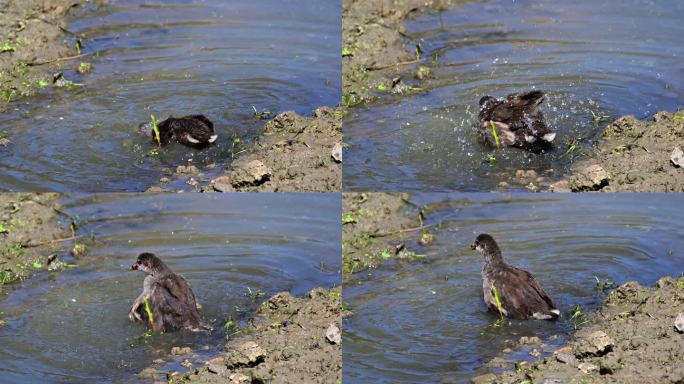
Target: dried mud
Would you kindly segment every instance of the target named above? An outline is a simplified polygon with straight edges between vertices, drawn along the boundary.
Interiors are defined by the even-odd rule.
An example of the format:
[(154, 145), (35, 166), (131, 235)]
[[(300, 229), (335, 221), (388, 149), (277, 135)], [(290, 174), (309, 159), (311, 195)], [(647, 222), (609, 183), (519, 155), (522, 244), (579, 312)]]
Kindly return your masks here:
[(564, 187), (576, 192), (590, 191), (617, 192), (621, 191), (640, 192), (684, 192), (684, 168), (674, 160), (677, 149), (681, 152), (684, 147), (684, 112), (671, 113), (659, 112), (649, 121), (640, 121), (631, 116), (622, 117), (611, 124), (604, 130), (601, 141), (591, 157), (574, 164), (569, 177)]
[(342, 219), (343, 231), (343, 270), (345, 278), (355, 273), (379, 266), (383, 261), (391, 259), (405, 259), (410, 260), (420, 257), (416, 252), (420, 244), (426, 244), (433, 241), (433, 236), (427, 227), (423, 226), (423, 211), (411, 203), (408, 194), (390, 193), (343, 193)]
[(60, 223), (63, 218), (59, 208), (58, 200), (61, 195), (53, 193), (0, 193), (0, 293), (7, 289), (8, 284), (26, 279), (35, 271), (47, 269), (51, 270), (60, 268), (63, 264), (55, 255), (59, 252), (64, 251), (66, 242), (61, 240), (69, 239), (70, 235), (67, 225)]
[(4, 36), (0, 42), (0, 112), (6, 111), (11, 102), (20, 98), (33, 95), (43, 88), (53, 84), (53, 72), (79, 65), (63, 58), (77, 56), (76, 37), (68, 31), (65, 19), (82, 8), (89, 1), (83, 0), (2, 0), (0, 4), (0, 36)]
[(342, 21), (343, 47), (342, 57), (343, 65), (343, 105), (349, 107), (373, 101), (385, 92), (402, 93), (409, 93), (417, 89), (405, 85), (403, 80), (414, 77), (422, 78), (429, 75), (429, 68), (423, 66), (423, 59), (415, 47), (405, 37), (403, 21), (428, 9), (442, 9), (454, 2), (447, 0), (344, 0)]

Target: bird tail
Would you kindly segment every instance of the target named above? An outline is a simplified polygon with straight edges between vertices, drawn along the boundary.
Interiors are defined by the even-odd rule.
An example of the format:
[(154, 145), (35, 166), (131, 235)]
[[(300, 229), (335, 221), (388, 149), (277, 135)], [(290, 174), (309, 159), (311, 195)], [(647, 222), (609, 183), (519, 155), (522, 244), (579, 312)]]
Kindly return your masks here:
[(557, 309), (551, 309), (551, 310), (545, 313), (541, 312), (537, 312), (533, 313), (532, 317), (535, 319), (540, 320), (557, 320), (560, 316), (560, 311)]

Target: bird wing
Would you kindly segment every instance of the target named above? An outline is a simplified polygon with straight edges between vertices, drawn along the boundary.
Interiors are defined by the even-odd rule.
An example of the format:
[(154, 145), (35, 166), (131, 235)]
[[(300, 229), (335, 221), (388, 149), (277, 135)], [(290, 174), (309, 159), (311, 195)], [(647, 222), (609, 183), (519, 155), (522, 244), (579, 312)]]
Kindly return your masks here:
[(532, 317), (535, 312), (548, 312), (555, 308), (552, 301), (531, 273), (518, 268), (508, 266), (497, 273), (494, 280), (494, 284), (499, 292), (499, 295), (503, 306), (511, 317), (520, 318), (527, 318)]
[(185, 279), (182, 276), (172, 273), (165, 276), (159, 280), (159, 284), (170, 293), (171, 296), (180, 301), (184, 303), (190, 303), (195, 304), (195, 297), (189, 285)]
[(202, 122), (207, 125), (207, 126), (213, 130), (214, 126), (212, 121), (211, 121), (205, 116), (201, 114), (196, 114), (198, 115), (192, 115), (186, 116), (186, 118), (198, 120)]

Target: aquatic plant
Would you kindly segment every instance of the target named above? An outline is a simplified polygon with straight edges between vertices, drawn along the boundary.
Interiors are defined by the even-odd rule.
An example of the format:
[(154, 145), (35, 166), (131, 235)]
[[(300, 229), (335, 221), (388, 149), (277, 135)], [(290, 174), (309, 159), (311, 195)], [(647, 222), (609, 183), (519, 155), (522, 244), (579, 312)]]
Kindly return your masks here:
[(498, 290), (495, 285), (496, 284), (492, 283), (492, 293), (494, 297), (495, 302), (502, 321), (504, 320), (503, 307), (500, 298)]
[(573, 310), (573, 314), (570, 319), (573, 324), (573, 326), (575, 330), (582, 325), (587, 323), (589, 322), (588, 317), (585, 313), (583, 313), (579, 304), (576, 304)]
[(614, 282), (606, 279), (605, 281), (601, 281), (598, 276), (594, 276), (595, 282), (596, 280), (595, 289), (598, 291), (602, 292), (614, 286), (615, 284)]
[(9, 231), (8, 229), (4, 224), (0, 223), (0, 234), (4, 233), (8, 233)]
[(162, 145), (161, 144), (160, 132), (157, 125), (157, 121), (154, 115), (151, 115), (151, 118), (152, 128), (155, 134), (156, 142), (157, 140), (158, 145)]
[(259, 112), (257, 108), (253, 105), (252, 104), (253, 114), (258, 120), (271, 118), (270, 117), (274, 114), (272, 112), (268, 110), (264, 110), (261, 112)]
[(9, 42), (5, 42), (1, 47), (0, 45), (0, 53), (9, 52), (13, 52), (15, 51), (15, 47), (10, 44)]
[(246, 287), (247, 291), (247, 296), (253, 301), (260, 297), (265, 296), (266, 293), (264, 291), (260, 290), (253, 290), (249, 287)]
[(350, 214), (346, 214), (342, 219), (342, 224), (346, 224), (357, 223), (358, 221), (358, 219), (352, 215)]
[(500, 148), (500, 141), (497, 130), (496, 125), (494, 121), (490, 121), (491, 125), (492, 134), (494, 138), (495, 142), (497, 148)]
[(147, 313), (150, 324), (152, 325), (154, 322), (153, 314), (151, 308), (148, 298), (144, 298), (144, 305), (146, 313)]
[(596, 127), (597, 126), (603, 121), (606, 121), (611, 119), (611, 116), (607, 115), (603, 115), (597, 114), (592, 111), (589, 112), (592, 114), (592, 125)]

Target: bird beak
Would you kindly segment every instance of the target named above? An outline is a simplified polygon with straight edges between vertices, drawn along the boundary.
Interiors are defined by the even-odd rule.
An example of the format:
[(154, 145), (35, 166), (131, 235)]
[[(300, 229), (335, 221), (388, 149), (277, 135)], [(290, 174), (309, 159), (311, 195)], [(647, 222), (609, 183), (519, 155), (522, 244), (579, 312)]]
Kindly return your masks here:
[(137, 270), (139, 265), (137, 261), (131, 265), (130, 270)]
[(474, 243), (470, 244), (470, 248), (471, 250), (475, 250), (477, 246), (475, 245), (477, 244)]

